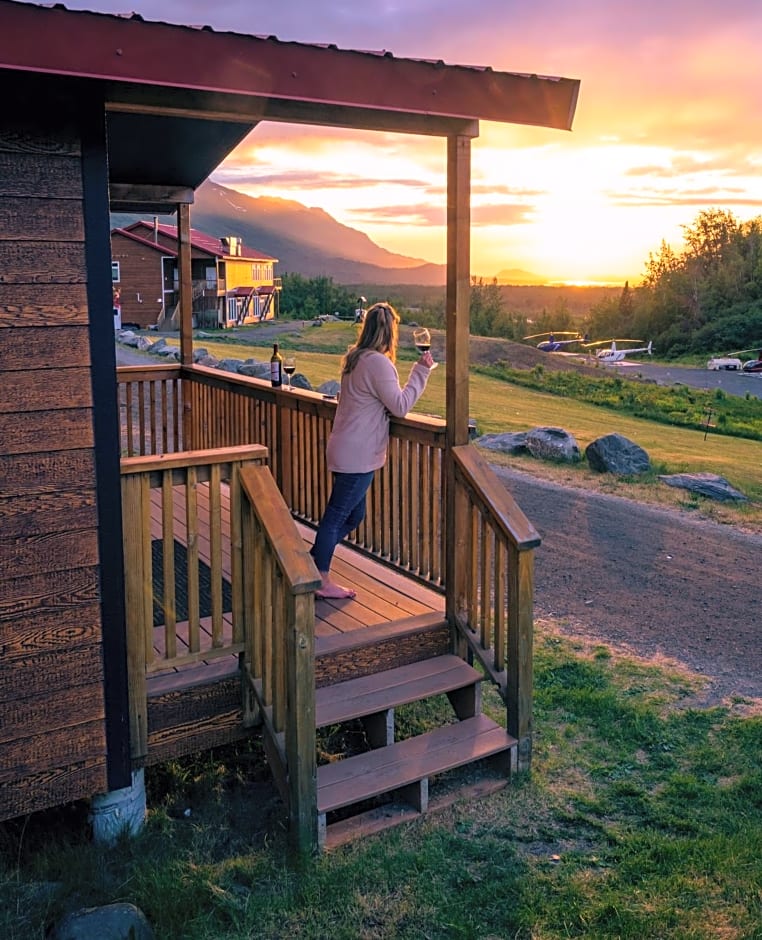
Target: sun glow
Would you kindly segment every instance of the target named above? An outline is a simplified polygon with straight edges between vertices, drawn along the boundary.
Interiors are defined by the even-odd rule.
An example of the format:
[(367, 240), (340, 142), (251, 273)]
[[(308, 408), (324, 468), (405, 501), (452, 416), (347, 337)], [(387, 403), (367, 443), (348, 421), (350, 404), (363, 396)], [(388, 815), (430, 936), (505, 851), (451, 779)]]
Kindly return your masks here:
[[(472, 272), (487, 279), (506, 269), (520, 269), (546, 281), (580, 284), (638, 282), (650, 254), (659, 250), (662, 239), (678, 248), (682, 243), (683, 229), (711, 201), (742, 205), (751, 218), (762, 203), (762, 184), (754, 174), (754, 160), (746, 156), (733, 173), (706, 153), (619, 141), (616, 135), (577, 138), (559, 136), (546, 129), (487, 126), (472, 145), (471, 236)], [(214, 174), (215, 181), (253, 196), (275, 196), (322, 208), (342, 223), (360, 231), (389, 251), (442, 265), (446, 257), (446, 146), (442, 140), (387, 134), (301, 129), (299, 134), (259, 129)]]

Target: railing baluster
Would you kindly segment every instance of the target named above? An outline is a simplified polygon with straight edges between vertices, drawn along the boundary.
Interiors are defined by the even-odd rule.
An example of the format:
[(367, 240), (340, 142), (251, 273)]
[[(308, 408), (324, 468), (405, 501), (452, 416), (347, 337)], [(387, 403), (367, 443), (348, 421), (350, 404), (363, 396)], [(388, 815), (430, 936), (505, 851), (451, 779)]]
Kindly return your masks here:
[(162, 602), (164, 614), (164, 654), (167, 659), (174, 659), (177, 655), (176, 606), (174, 532), (174, 497), (171, 471), (161, 473), (162, 481), (161, 489), (162, 495), (162, 557), (163, 591)]
[(239, 474), (242, 464), (237, 462), (231, 466), (229, 485), (230, 501), (229, 511), (230, 539), (230, 566), (233, 632), (232, 639), (234, 644), (241, 643), (248, 634), (246, 618), (249, 612), (249, 608), (244, 609), (243, 597), (252, 597), (251, 572), (245, 569), (243, 560), (245, 556), (243, 544), (243, 534), (241, 516), (242, 501)]
[(273, 607), (272, 674), (273, 726), (276, 732), (284, 731), (286, 719), (286, 622), (285, 593), (282, 572), (278, 567), (273, 565), (271, 569)]
[(486, 648), (491, 648), (492, 586), (491, 580), (492, 568), (491, 562), (492, 558), (492, 548), (493, 530), (488, 525), (488, 520), (485, 513), (480, 513), (480, 600), (479, 623), (482, 645)]
[(212, 647), (217, 648), (222, 647), (224, 643), (223, 628), (223, 604), (222, 581), (223, 577), (222, 554), (221, 482), (221, 466), (217, 464), (212, 466), (210, 473), (209, 487), (209, 521), (210, 543), (211, 593), (212, 627)]
[(506, 602), (507, 594), (506, 590), (507, 564), (506, 543), (502, 537), (496, 536), (496, 542), (494, 560), (493, 579), (495, 587), (494, 610), (495, 619), (493, 644), (495, 665), (495, 669), (500, 672), (505, 668), (506, 638), (507, 619)]

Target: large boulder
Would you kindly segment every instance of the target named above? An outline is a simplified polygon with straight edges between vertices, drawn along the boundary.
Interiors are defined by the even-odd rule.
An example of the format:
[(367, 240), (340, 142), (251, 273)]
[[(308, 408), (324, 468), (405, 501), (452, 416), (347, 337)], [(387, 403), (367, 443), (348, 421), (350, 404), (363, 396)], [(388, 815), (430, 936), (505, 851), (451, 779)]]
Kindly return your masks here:
[(117, 340), (126, 346), (136, 348), (138, 344), (138, 335), (129, 330), (117, 331)]
[(253, 359), (248, 359), (239, 366), (238, 370), (239, 374), (250, 377), (269, 380), (271, 375), (270, 368), (270, 363)]
[(606, 472), (622, 475), (632, 475), (647, 472), (650, 468), (650, 460), (646, 451), (638, 445), (618, 433), (612, 433), (596, 439), (588, 445), (585, 451), (585, 455), (591, 468), (599, 472)]
[(685, 489), (703, 496), (720, 501), (746, 501), (748, 497), (730, 485), (727, 480), (716, 474), (704, 472), (705, 473), (684, 473), (668, 475), (660, 475), (659, 479), (669, 486)]
[(529, 452), (536, 458), (551, 461), (571, 463), (581, 461), (580, 449), (573, 435), (563, 429), (554, 427), (537, 427), (526, 433), (526, 445)]
[(501, 433), (496, 433), (486, 434), (476, 438), (474, 443), (488, 450), (511, 455), (522, 454), (527, 452), (527, 432), (505, 432)]
[(326, 396), (335, 397), (339, 394), (341, 387), (340, 383), (335, 380), (328, 380), (319, 385), (316, 391)]
[(238, 373), (243, 362), (243, 360), (234, 358), (224, 358), (217, 363), (216, 368), (219, 370), (234, 373)]
[(104, 940), (154, 940), (154, 933), (147, 919), (141, 910), (130, 903), (115, 903), (97, 908), (84, 908), (67, 915), (49, 934), (50, 940)]
[(306, 390), (312, 390), (312, 385), (306, 376), (301, 373), (294, 373), (291, 378), (291, 387)]

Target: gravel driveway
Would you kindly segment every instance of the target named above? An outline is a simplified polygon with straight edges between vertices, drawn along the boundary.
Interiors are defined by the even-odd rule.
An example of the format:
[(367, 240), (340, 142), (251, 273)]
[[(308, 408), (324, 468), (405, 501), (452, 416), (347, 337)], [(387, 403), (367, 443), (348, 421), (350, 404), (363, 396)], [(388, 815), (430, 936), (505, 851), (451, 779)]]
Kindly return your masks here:
[(762, 698), (762, 536), (742, 533), (728, 526), (690, 519), (678, 511), (646, 506), (627, 499), (561, 487), (503, 467), (493, 468), (544, 539), (536, 554), (536, 615), (565, 619), (567, 631), (611, 642), (645, 656), (665, 656), (712, 678), (706, 701), (717, 701), (734, 694)]

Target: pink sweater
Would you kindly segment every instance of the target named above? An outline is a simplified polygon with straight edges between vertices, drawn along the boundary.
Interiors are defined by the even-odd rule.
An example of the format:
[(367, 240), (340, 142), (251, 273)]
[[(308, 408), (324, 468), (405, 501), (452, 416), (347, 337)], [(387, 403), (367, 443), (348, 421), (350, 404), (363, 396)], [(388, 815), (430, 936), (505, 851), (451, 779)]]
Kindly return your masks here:
[(425, 389), (430, 370), (417, 363), (412, 366), (406, 386), (401, 389), (397, 371), (393, 363), (382, 353), (369, 350), (362, 354), (352, 372), (342, 377), (340, 398), (327, 448), (328, 469), (333, 472), (360, 473), (378, 469), (385, 464), (389, 435), (389, 414), (402, 418), (408, 413)]

